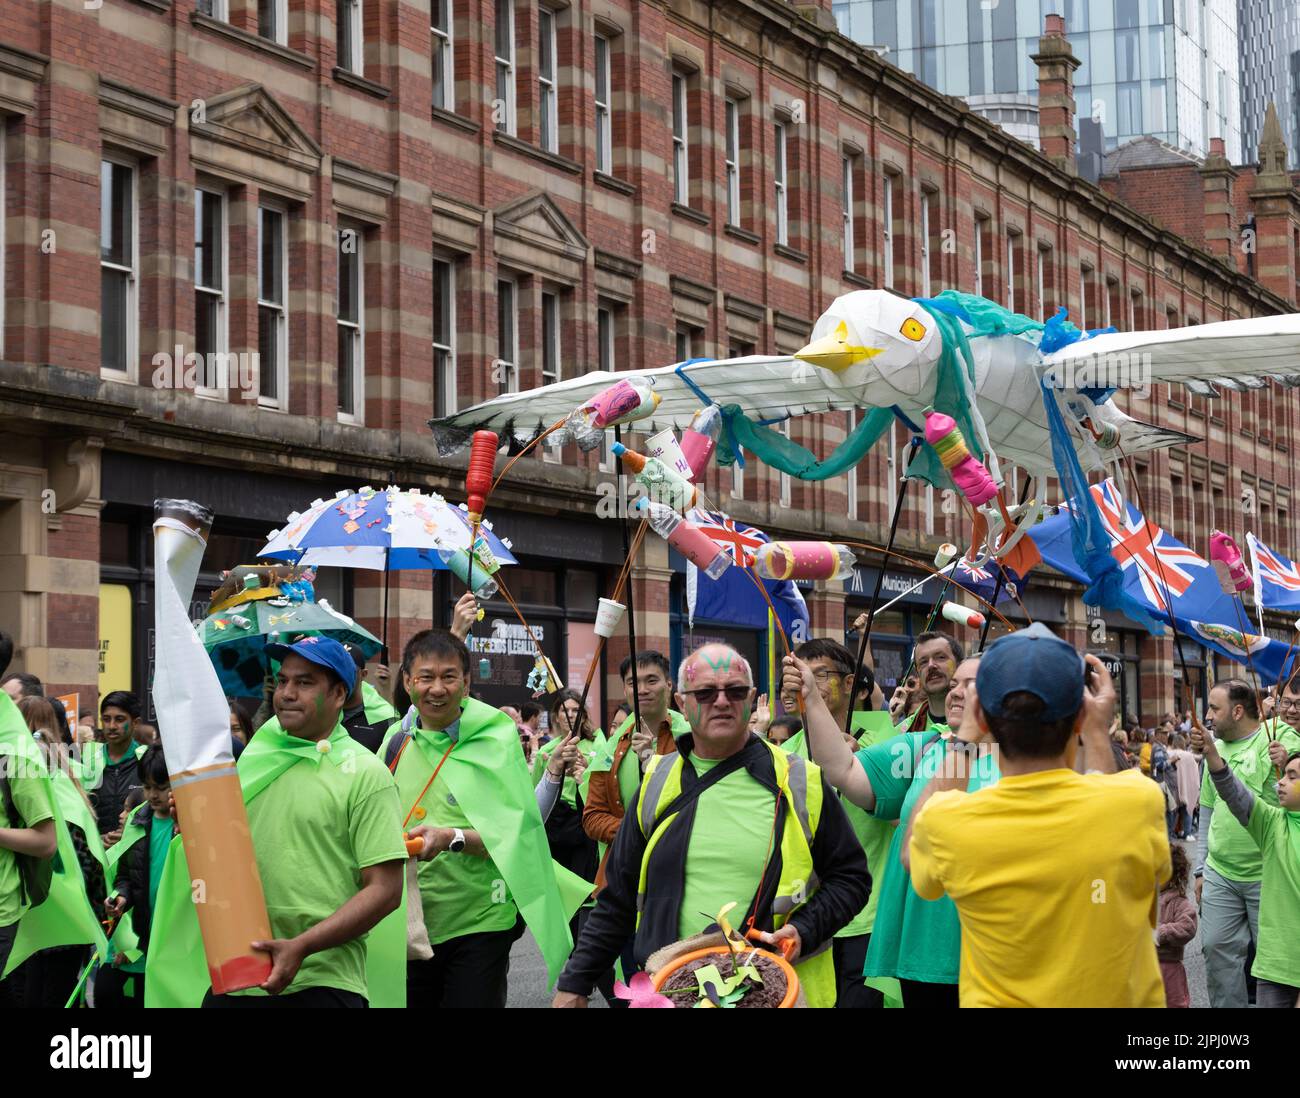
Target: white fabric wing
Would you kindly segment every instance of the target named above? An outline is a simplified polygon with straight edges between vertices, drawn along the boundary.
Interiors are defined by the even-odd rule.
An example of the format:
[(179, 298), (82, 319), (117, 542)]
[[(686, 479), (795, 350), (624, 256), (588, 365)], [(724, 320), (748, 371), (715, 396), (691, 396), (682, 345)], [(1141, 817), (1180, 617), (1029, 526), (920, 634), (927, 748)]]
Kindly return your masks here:
[[(675, 366), (636, 371), (594, 372), (525, 392), (505, 394), (455, 414), (429, 422), (441, 455), (453, 454), (467, 445), (474, 430), (488, 429), (525, 443), (604, 389), (621, 380), (642, 380), (662, 399), (653, 416), (636, 422), (636, 430), (654, 432), (670, 427), (684, 430), (701, 406), (701, 399), (682, 379)], [(856, 407), (849, 394), (828, 386), (826, 372), (789, 356), (750, 356), (695, 363), (681, 370), (713, 401), (722, 405), (737, 404), (752, 419), (769, 419)]]
[[(1218, 388), (1240, 390), (1265, 387), (1270, 379), (1292, 388), (1300, 384), (1300, 313), (1241, 319), (1160, 331), (1106, 334), (1067, 347), (1045, 357), (1045, 365), (1062, 389), (1097, 387), (1141, 388), (1152, 383), (1177, 383), (1200, 395), (1216, 395)], [(1107, 382), (1117, 379), (1122, 383), (1114, 387)]]

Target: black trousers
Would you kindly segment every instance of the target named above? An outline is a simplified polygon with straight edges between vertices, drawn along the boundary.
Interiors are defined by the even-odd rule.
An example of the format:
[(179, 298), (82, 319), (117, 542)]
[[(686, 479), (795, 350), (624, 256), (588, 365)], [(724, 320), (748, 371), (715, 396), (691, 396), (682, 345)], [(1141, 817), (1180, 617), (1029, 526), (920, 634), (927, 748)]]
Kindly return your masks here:
[(293, 993), (268, 996), (216, 995), (209, 989), (202, 1003), (203, 1008), (291, 1009), (296, 1008), (367, 1008), (369, 1004), (363, 996), (354, 992), (328, 987), (312, 987)]
[(904, 1009), (955, 1009), (959, 1007), (959, 985), (930, 983), (900, 979)]
[(407, 1007), (442, 1008), (505, 1008), (507, 998), (507, 981), (512, 945), (522, 936), (525, 925), (521, 917), (512, 929), (462, 935), (433, 946), (433, 957), (427, 961), (407, 960)]
[(871, 934), (833, 938), (832, 948), (837, 990), (836, 1008), (884, 1008), (884, 996), (880, 990), (865, 985), (863, 971)]
[(34, 953), (20, 968), (24, 975), (23, 1005), (28, 1009), (43, 1008), (61, 1009), (70, 997), (84, 966), (90, 959), (89, 951), (83, 947), (56, 947)]
[[(20, 967), (7, 978), (0, 979), (0, 1008), (13, 1009), (20, 1008), (24, 1006), (22, 994), (25, 983), (21, 976), (24, 965)], [(19, 923), (16, 922), (0, 928), (0, 974), (4, 971), (14, 944)]]

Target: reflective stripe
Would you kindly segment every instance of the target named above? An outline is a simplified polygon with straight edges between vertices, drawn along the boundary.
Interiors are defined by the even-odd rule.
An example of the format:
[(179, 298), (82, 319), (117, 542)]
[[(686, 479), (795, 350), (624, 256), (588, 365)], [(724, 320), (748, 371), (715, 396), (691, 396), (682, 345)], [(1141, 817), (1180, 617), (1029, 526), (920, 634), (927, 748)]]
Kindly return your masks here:
[(641, 793), (639, 805), (639, 823), (644, 836), (649, 838), (654, 828), (660, 796), (674, 768), (680, 761), (680, 756), (675, 752), (659, 757), (651, 774), (646, 780)]
[(803, 886), (798, 896), (794, 895), (779, 895), (774, 898), (772, 909), (774, 915), (788, 915), (797, 907), (807, 902), (810, 897), (817, 891), (820, 882), (815, 873), (810, 873), (807, 881), (802, 882)]
[(788, 760), (789, 766), (787, 780), (794, 811), (799, 821), (806, 842), (811, 850), (813, 839), (807, 805), (807, 771), (805, 759), (797, 755), (790, 755)]

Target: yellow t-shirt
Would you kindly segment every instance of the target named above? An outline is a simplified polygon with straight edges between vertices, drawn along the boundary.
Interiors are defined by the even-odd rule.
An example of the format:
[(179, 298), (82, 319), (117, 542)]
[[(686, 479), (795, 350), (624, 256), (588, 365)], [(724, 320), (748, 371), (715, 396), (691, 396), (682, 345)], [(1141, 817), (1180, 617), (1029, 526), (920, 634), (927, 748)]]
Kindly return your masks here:
[(956, 791), (935, 794), (916, 817), (911, 845), (911, 883), (921, 897), (931, 901), (946, 893), (957, 905), (962, 929), (960, 1000), (961, 1007), (1165, 1007), (1165, 998), (1152, 932), (1156, 924), (1158, 888), (1172, 872), (1161, 788), (1137, 771), (1091, 776), (1057, 768), (1026, 775), (1003, 776), (999, 784), (971, 793)]

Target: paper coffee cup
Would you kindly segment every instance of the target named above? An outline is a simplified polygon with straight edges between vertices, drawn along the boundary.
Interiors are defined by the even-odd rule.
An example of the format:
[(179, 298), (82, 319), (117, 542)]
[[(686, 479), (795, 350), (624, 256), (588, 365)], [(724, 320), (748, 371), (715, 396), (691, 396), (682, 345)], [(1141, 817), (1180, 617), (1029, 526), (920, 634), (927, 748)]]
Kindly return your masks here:
[(623, 604), (606, 598), (600, 598), (595, 625), (595, 635), (608, 639), (612, 637), (622, 618), (625, 608)]
[(671, 427), (661, 431), (647, 440), (646, 447), (647, 456), (656, 457), (672, 470), (687, 478), (691, 477), (693, 472)]

